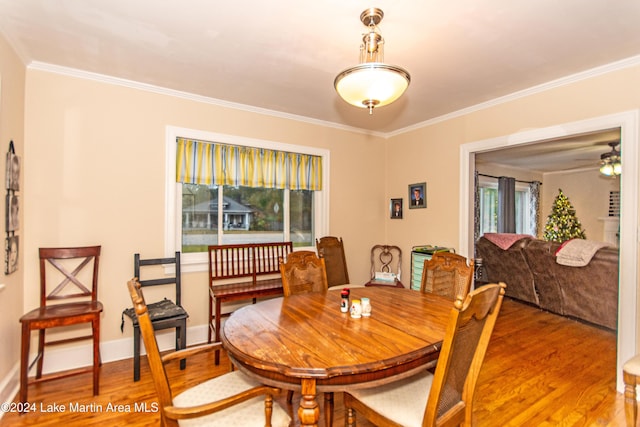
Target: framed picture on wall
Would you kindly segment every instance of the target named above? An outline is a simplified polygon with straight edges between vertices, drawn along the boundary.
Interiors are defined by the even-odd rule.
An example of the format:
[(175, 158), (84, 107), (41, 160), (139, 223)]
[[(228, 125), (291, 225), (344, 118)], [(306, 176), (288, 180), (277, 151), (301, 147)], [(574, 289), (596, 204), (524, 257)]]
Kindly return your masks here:
[(427, 196), (426, 191), (426, 182), (421, 183), (411, 184), (408, 186), (409, 196), (409, 201), (410, 209), (422, 208), (426, 208), (427, 204), (426, 203)]
[(401, 198), (394, 198), (390, 199), (390, 218), (393, 219), (402, 219), (403, 217), (403, 199)]

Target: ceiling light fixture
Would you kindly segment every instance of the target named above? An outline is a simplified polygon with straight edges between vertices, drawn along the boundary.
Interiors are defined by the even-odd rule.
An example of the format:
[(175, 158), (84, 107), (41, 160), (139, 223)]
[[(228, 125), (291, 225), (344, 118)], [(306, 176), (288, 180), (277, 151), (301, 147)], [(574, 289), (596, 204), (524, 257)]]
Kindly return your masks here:
[(619, 151), (615, 148), (620, 142), (611, 142), (608, 144), (611, 148), (611, 151), (601, 154), (601, 160), (600, 173), (606, 176), (611, 177), (619, 176), (621, 173), (621, 156)]
[(384, 15), (383, 10), (376, 8), (370, 8), (361, 13), (360, 19), (363, 24), (368, 27), (368, 31), (363, 37), (363, 43), (360, 47), (360, 64), (342, 71), (334, 80), (334, 86), (339, 95), (348, 103), (357, 107), (370, 109), (368, 114), (372, 114), (374, 107), (379, 107), (390, 104), (399, 98), (409, 86), (410, 76), (408, 72), (401, 67), (390, 65), (384, 63), (384, 41), (377, 26), (381, 21)]

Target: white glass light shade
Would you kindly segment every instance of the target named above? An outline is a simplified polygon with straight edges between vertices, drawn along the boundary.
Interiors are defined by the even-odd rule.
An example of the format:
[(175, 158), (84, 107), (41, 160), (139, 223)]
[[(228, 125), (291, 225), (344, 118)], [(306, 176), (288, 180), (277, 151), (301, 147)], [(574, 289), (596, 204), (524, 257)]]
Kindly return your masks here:
[(605, 155), (601, 163), (600, 173), (606, 176), (617, 176), (621, 175), (621, 163), (619, 155), (611, 155), (607, 156)]
[(614, 168), (613, 167), (610, 163), (604, 163), (600, 168), (600, 173), (606, 176), (612, 176)]
[(357, 107), (370, 109), (390, 104), (399, 98), (407, 88), (410, 82), (410, 76), (408, 72), (399, 67), (377, 62), (371, 62), (358, 65), (345, 70), (335, 78), (334, 85), (337, 92), (346, 102)]
[(616, 162), (613, 166), (613, 171), (614, 175), (621, 175), (621, 164), (620, 162)]

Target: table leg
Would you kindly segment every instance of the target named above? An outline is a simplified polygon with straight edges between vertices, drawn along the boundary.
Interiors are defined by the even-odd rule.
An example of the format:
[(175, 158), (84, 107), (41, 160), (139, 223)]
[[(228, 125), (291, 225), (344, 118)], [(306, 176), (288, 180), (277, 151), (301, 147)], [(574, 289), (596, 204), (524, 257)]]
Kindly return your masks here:
[(333, 425), (334, 398), (334, 392), (325, 392), (324, 394), (325, 404), (324, 402), (325, 424), (326, 427), (332, 427)]
[(301, 394), (300, 405), (298, 409), (298, 415), (301, 426), (306, 426), (317, 427), (319, 418), (319, 407), (316, 399), (317, 395), (316, 384), (316, 379), (302, 379), (301, 384)]

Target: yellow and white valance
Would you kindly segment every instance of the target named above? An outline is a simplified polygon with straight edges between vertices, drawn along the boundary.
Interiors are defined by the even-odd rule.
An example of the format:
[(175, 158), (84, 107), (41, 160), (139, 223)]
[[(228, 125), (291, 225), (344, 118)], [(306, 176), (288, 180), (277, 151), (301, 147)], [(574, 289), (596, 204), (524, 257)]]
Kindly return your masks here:
[(318, 156), (252, 147), (238, 146), (181, 138), (177, 138), (176, 169), (176, 182), (209, 185), (225, 185), (274, 188), (297, 190), (322, 190), (322, 158)]

